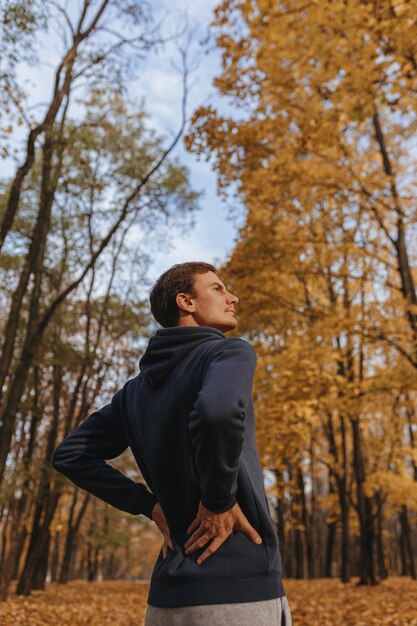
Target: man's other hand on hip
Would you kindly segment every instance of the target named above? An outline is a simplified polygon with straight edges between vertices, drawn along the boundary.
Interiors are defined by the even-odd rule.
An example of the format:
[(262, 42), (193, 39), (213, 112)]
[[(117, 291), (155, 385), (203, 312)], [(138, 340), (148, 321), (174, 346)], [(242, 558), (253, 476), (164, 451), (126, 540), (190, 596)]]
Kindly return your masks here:
[(156, 523), (164, 538), (164, 541), (162, 547), (163, 558), (165, 559), (168, 552), (168, 548), (174, 549), (173, 548), (172, 540), (171, 540), (169, 527), (162, 509), (161, 505), (157, 502), (154, 506), (151, 513), (152, 520)]
[(210, 511), (200, 502), (197, 516), (188, 528), (187, 533), (194, 531), (184, 545), (185, 554), (189, 554), (203, 547), (210, 541), (212, 541), (207, 548), (199, 557), (196, 562), (200, 564), (218, 549), (226, 540), (231, 534), (235, 530), (243, 532), (256, 544), (262, 544), (262, 539), (257, 531), (253, 528), (237, 503), (227, 511), (221, 513), (217, 513)]

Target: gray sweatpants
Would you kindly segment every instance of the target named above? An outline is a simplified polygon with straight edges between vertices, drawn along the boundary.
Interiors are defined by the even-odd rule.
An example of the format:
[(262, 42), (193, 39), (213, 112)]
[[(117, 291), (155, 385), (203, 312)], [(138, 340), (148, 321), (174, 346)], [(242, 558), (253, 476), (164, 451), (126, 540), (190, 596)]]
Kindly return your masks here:
[(148, 605), (145, 620), (145, 626), (268, 626), (292, 626), (292, 619), (287, 597), (285, 596), (263, 601), (240, 603), (201, 605), (185, 607), (166, 608)]

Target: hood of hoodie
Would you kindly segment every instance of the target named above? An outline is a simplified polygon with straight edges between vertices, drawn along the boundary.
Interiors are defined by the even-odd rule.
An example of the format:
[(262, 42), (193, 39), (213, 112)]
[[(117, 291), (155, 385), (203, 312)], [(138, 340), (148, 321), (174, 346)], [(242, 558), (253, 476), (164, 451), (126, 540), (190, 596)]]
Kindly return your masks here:
[(187, 354), (197, 346), (204, 342), (222, 339), (226, 339), (226, 335), (221, 331), (212, 327), (202, 326), (179, 326), (158, 329), (155, 334), (151, 337), (147, 347), (139, 362), (139, 366), (142, 376), (146, 379), (154, 386), (159, 385), (167, 373)]

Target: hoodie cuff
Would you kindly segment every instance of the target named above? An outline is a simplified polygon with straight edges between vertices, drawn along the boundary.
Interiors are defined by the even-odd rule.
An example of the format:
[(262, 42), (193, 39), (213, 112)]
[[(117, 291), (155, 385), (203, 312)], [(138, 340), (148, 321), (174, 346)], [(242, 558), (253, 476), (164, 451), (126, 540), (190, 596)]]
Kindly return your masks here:
[(140, 512), (136, 513), (136, 515), (142, 514), (149, 518), (152, 522), (152, 518), (151, 516), (153, 508), (158, 501), (154, 494), (146, 489), (146, 493), (144, 493), (141, 499), (140, 504)]
[(233, 507), (237, 503), (236, 495), (231, 496), (226, 499), (214, 501), (214, 500), (208, 501), (202, 498), (201, 497), (201, 501), (204, 507), (208, 510), (213, 513), (223, 513), (227, 511)]

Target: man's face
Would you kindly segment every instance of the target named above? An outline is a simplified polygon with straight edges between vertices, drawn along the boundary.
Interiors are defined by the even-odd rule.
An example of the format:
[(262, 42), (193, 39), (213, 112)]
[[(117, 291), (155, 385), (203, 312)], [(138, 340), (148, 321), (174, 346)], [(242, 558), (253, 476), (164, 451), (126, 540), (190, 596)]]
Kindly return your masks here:
[(194, 275), (194, 287), (197, 294), (196, 298), (191, 298), (185, 294), (177, 294), (177, 304), (181, 305), (182, 311), (189, 314), (180, 318), (179, 325), (209, 326), (217, 329), (223, 332), (234, 329), (237, 325), (237, 320), (234, 313), (235, 309), (235, 305), (239, 302), (238, 298), (226, 290), (226, 287), (214, 272), (210, 271), (203, 274), (198, 273)]

